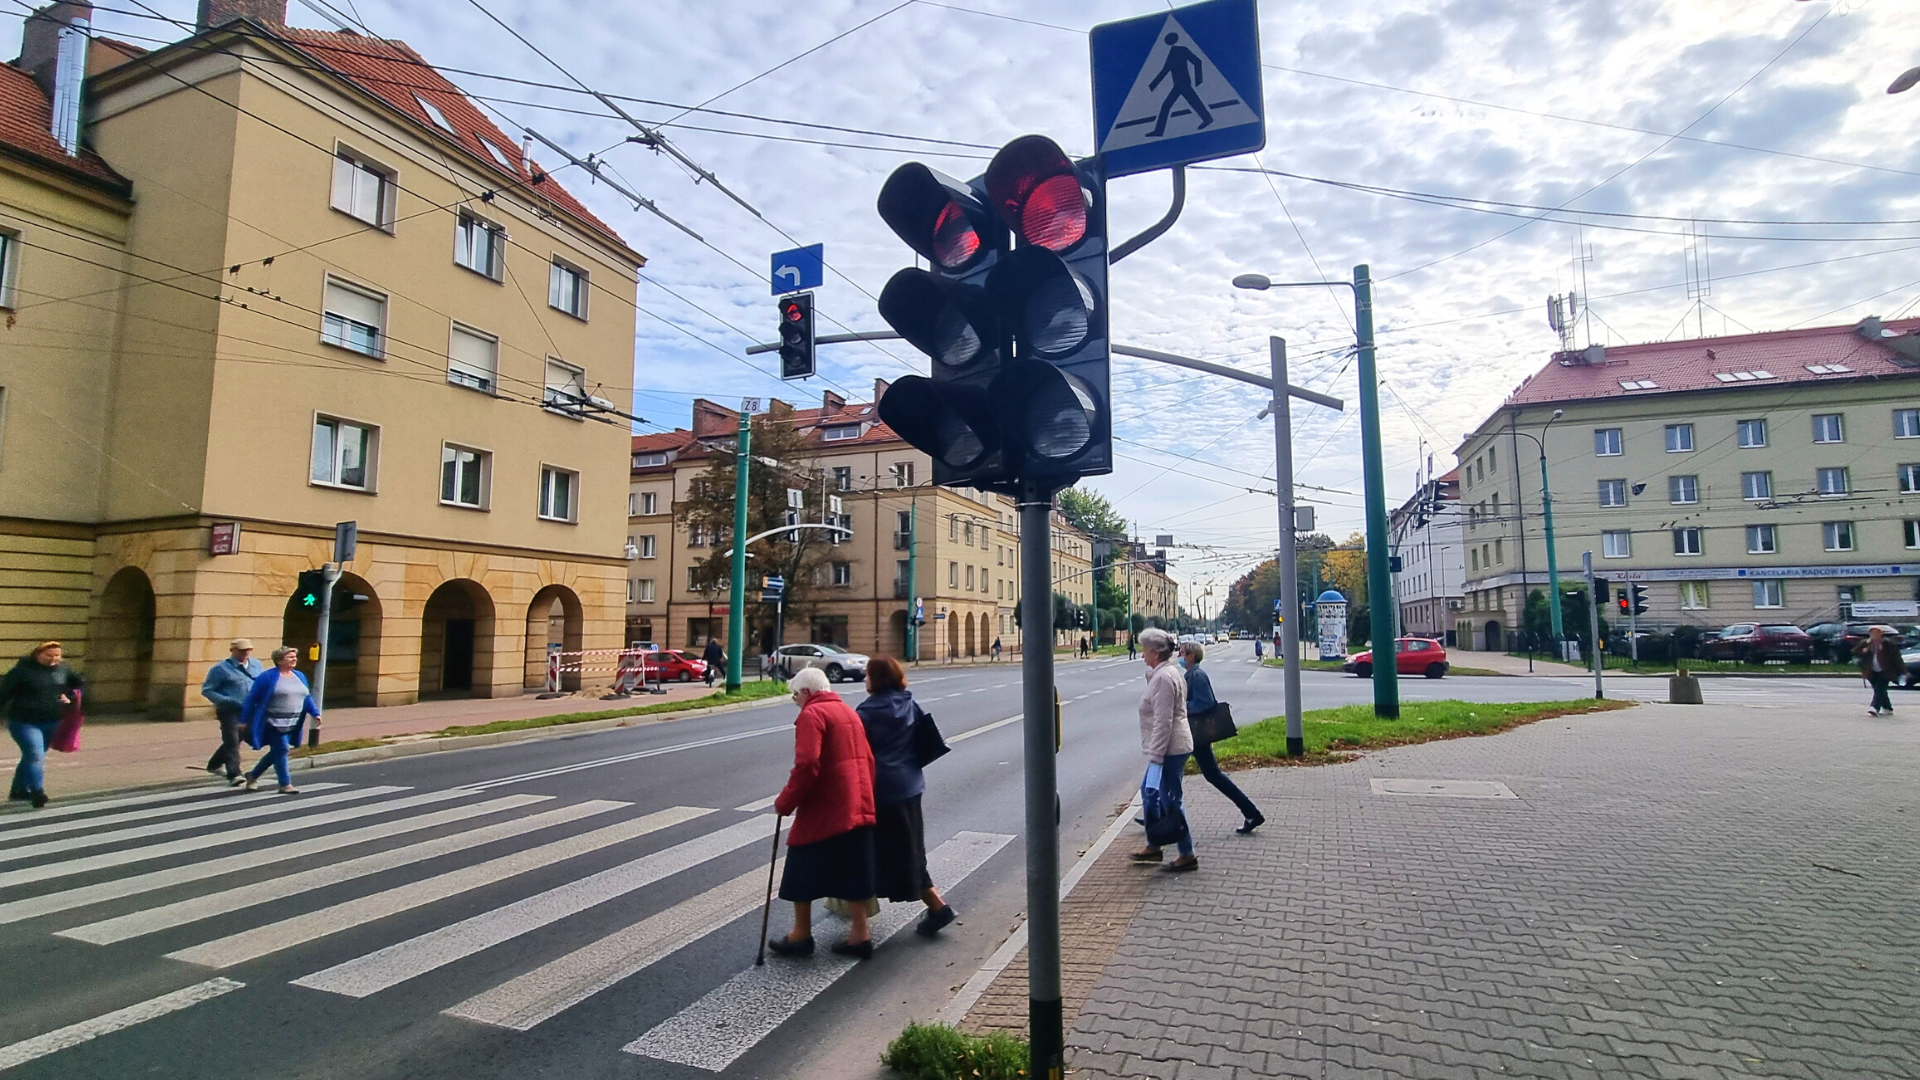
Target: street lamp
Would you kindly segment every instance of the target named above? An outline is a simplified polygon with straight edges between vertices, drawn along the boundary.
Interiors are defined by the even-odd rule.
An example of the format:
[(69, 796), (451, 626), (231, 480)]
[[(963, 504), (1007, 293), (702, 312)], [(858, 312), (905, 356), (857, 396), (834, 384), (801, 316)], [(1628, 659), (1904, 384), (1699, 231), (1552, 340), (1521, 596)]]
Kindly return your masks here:
[[(1389, 565), (1388, 522), (1384, 493), (1384, 472), (1372, 311), (1370, 267), (1363, 263), (1354, 268), (1352, 281), (1276, 282), (1261, 274), (1240, 274), (1231, 281), (1236, 288), (1260, 291), (1276, 288), (1315, 288), (1340, 285), (1353, 290), (1362, 442), (1371, 641), (1375, 650), (1393, 648), (1395, 603)], [(1397, 664), (1375, 665), (1373, 679), (1375, 716), (1390, 719), (1400, 716)], [(1292, 484), (1291, 471), (1277, 478), (1280, 484)], [(1282, 529), (1292, 526), (1290, 522), (1282, 522)]]
[[(1564, 632), (1552, 513), (1552, 506), (1547, 463), (1543, 439), (1551, 425), (1563, 417), (1564, 409), (1556, 409), (1543, 427), (1540, 437), (1515, 430), (1513, 434), (1533, 440), (1538, 448), (1542, 487), (1543, 525), (1548, 566), (1550, 627), (1558, 655)], [(1519, 539), (1524, 554), (1524, 515), (1517, 523), (1521, 525)], [(1524, 620), (1525, 600), (1523, 595), (1521, 611)]]

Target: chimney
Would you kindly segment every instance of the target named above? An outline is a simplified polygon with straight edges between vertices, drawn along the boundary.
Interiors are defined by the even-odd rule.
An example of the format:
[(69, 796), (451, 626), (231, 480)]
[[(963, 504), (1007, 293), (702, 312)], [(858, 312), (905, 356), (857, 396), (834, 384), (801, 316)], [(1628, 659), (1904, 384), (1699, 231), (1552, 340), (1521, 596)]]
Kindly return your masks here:
[(831, 390), (825, 390), (823, 394), (823, 403), (820, 417), (824, 420), (830, 418), (836, 414), (845, 406), (846, 402), (844, 398)]
[(30, 13), (23, 29), (22, 52), (17, 65), (31, 73), (51, 102), (51, 133), (70, 156), (79, 153), (82, 93), (85, 75), (92, 4), (83, 2), (57, 2)]
[(281, 27), (286, 24), (287, 0), (199, 0), (195, 31), (202, 32), (244, 18), (267, 27)]
[(876, 407), (890, 386), (889, 381), (881, 378), (876, 378), (874, 382), (872, 401)]
[(734, 433), (738, 425), (736, 412), (712, 401), (704, 399), (696, 399), (693, 404), (692, 415), (692, 430), (695, 438), (705, 438)]

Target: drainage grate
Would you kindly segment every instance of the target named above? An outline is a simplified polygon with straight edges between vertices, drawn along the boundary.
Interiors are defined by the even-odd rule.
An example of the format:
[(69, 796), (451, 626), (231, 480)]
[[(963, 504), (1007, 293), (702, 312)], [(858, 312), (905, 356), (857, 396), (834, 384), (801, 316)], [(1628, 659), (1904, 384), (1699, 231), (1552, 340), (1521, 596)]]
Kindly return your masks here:
[(1519, 798), (1505, 784), (1493, 781), (1411, 779), (1390, 779), (1374, 778), (1369, 781), (1374, 795), (1478, 799), (1515, 799)]

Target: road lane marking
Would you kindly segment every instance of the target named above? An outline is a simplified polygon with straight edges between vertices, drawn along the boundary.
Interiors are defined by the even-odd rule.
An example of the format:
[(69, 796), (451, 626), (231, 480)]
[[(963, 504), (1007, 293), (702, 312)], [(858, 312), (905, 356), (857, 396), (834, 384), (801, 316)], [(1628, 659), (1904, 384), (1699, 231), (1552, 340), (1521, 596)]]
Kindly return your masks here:
[(351, 900), (166, 954), (168, 958), (207, 967), (225, 968), (430, 903), (654, 832), (714, 812), (704, 808), (674, 807), (634, 819)]
[(215, 978), (210, 980), (0, 1048), (0, 1070), (11, 1068), (149, 1020), (155, 1019), (241, 988), (246, 984), (224, 978)]
[[(239, 843), (264, 837), (284, 838), (287, 833), (473, 795), (468, 789), (455, 788), (441, 791), (427, 792), (394, 800), (348, 807), (289, 821), (277, 821), (223, 832), (218, 831), (156, 844), (111, 851), (66, 861), (49, 863), (0, 873), (0, 888), (88, 872), (214, 847), (228, 848)], [(296, 857), (306, 853), (296, 845), (282, 844)], [(268, 852), (260, 852), (257, 856), (264, 861)], [(326, 838), (320, 837), (313, 842), (324, 843)]]
[[(724, 1070), (860, 962), (822, 950), (804, 962), (789, 962), (775, 956), (763, 967), (751, 967), (622, 1048), (626, 1053), (684, 1064), (715, 1073)], [(929, 873), (950, 890), (1014, 839), (1010, 835), (961, 832), (929, 853)], [(889, 904), (870, 924), (871, 937), (877, 947), (913, 922), (924, 909), (919, 904)]]
[(481, 790), (513, 783), (518, 783), (695, 749), (718, 745), (774, 733), (793, 731), (792, 722), (780, 725), (662, 747), (566, 765), (484, 781), (466, 786), (473, 790)]
[(951, 736), (947, 737), (946, 741), (951, 745), (1007, 726), (1022, 720), (1024, 715), (1018, 714)]
[(687, 870), (751, 844), (764, 843), (777, 819), (765, 814), (639, 858), (294, 980), (293, 985), (359, 998), (363, 998)]
[(409, 790), (401, 786), (376, 786), (337, 792), (314, 799), (278, 797), (272, 802), (255, 801), (246, 806), (219, 813), (43, 842), (0, 851), (0, 862), (11, 862), (50, 854), (70, 852), (78, 848), (99, 846), (243, 820), (248, 821)]
[[(593, 800), (376, 853), (280, 877), (251, 882), (242, 886), (59, 931), (56, 936), (103, 945), (140, 936), (251, 907), (388, 870), (632, 805), (624, 802)], [(515, 808), (552, 798), (518, 794), (460, 810), (486, 813)]]
[[(244, 798), (247, 793), (224, 787), (219, 790), (196, 793), (196, 801), (178, 802), (167, 805), (76, 820), (56, 821), (45, 824), (39, 823), (52, 812), (32, 816), (33, 826), (9, 828), (0, 833), (10, 841), (31, 836), (50, 835), (136, 820), (161, 817), (173, 814), (189, 815), (220, 807), (218, 798)], [(137, 796), (122, 800), (106, 800), (93, 804), (60, 807), (67, 812), (61, 817), (120, 806), (143, 804), (171, 799), (179, 799), (188, 793), (176, 790), (157, 795)], [(344, 787), (344, 783), (315, 783), (304, 785), (302, 791), (313, 792)]]
[(773, 806), (779, 796), (776, 794), (736, 807), (735, 811), (742, 812), (755, 813)]

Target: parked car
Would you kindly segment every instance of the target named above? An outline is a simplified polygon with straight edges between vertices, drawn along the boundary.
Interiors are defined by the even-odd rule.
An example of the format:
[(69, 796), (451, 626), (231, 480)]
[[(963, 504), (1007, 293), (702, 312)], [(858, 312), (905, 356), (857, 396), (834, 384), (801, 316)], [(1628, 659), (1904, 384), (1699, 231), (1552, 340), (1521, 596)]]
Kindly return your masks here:
[(665, 682), (669, 681), (690, 682), (705, 677), (707, 665), (703, 659), (687, 652), (672, 650), (657, 650), (646, 653), (644, 663), (650, 679)]
[(857, 681), (864, 679), (869, 660), (869, 656), (851, 652), (836, 645), (825, 643), (782, 645), (768, 658), (768, 662), (781, 674), (788, 677), (807, 666), (822, 669), (831, 683), (845, 679)]
[[(1626, 657), (1637, 656), (1640, 661), (1664, 661), (1672, 658), (1673, 640), (1670, 634), (1653, 631), (1632, 632), (1622, 627), (1614, 627), (1606, 638), (1607, 651), (1612, 655)], [(1637, 639), (1637, 651), (1634, 645)]]
[[(1401, 638), (1395, 642), (1397, 672), (1402, 675), (1421, 675), (1432, 680), (1444, 677), (1450, 666), (1444, 646), (1437, 639)], [(1372, 678), (1374, 666), (1372, 651), (1355, 654), (1343, 665), (1343, 670), (1362, 678)]]
[(1742, 623), (1726, 626), (1715, 636), (1702, 640), (1703, 655), (1706, 659), (1763, 662), (1768, 660), (1807, 661), (1814, 655), (1815, 643), (1806, 631), (1795, 625)]
[(1901, 654), (1906, 668), (1905, 673), (1904, 686), (1909, 689), (1920, 689), (1920, 646), (1905, 651)]
[(1920, 638), (1909, 636), (1894, 625), (1855, 621), (1851, 622), (1827, 622), (1808, 628), (1806, 632), (1814, 640), (1815, 656), (1844, 663), (1854, 660), (1854, 648), (1867, 637), (1872, 626), (1880, 625), (1886, 635), (1894, 639), (1896, 646), (1901, 646), (1910, 641), (1920, 643)]

